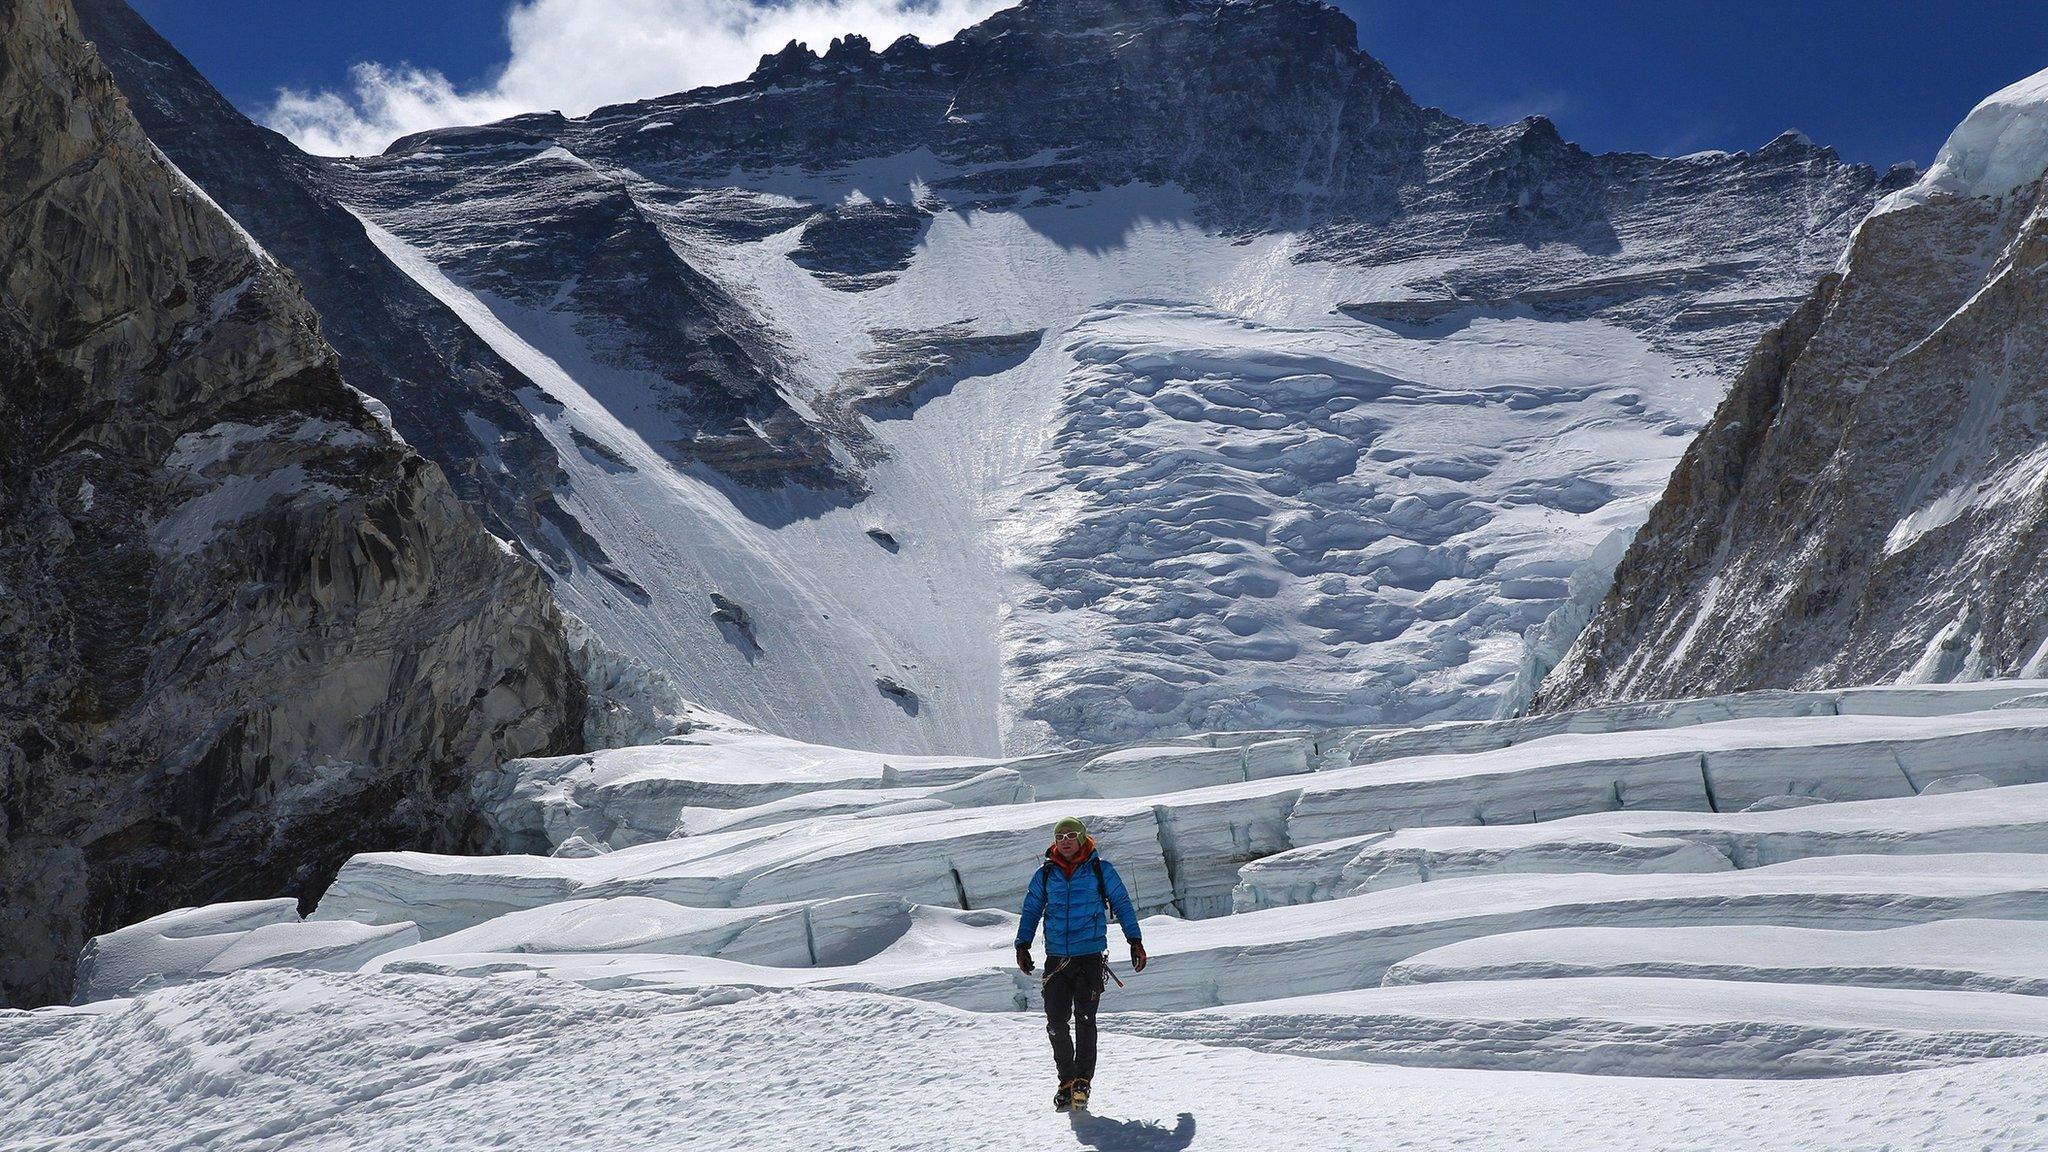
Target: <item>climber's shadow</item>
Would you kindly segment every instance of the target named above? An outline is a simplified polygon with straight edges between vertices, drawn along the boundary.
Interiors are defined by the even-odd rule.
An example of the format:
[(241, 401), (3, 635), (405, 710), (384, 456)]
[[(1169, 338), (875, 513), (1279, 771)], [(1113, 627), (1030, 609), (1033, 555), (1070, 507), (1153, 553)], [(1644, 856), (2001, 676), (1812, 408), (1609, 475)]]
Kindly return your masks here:
[(1142, 1121), (1119, 1121), (1076, 1110), (1069, 1113), (1071, 1128), (1081, 1145), (1107, 1152), (1178, 1152), (1191, 1146), (1196, 1130), (1195, 1116), (1188, 1112), (1179, 1113), (1176, 1125), (1170, 1130), (1157, 1123)]

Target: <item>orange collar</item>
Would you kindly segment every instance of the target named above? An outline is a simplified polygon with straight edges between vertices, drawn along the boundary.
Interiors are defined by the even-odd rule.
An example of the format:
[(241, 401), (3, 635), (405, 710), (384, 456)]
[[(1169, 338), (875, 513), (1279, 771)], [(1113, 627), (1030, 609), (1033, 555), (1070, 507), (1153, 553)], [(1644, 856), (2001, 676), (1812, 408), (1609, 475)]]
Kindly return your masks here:
[(1084, 838), (1081, 851), (1070, 862), (1057, 851), (1057, 842), (1047, 850), (1047, 857), (1059, 867), (1068, 879), (1093, 855), (1096, 845), (1092, 835)]

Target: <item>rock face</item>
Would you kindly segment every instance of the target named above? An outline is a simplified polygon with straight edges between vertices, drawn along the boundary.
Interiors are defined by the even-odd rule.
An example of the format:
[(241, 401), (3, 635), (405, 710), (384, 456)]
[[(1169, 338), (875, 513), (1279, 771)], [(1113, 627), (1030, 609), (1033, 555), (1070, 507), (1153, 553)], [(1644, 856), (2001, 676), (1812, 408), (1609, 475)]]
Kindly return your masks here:
[(405, 448), (348, 387), (294, 281), (153, 148), (77, 27), (69, 0), (0, 0), (0, 253), (0, 701), (0, 985), (12, 1004), (64, 998), (73, 957), (87, 936), (170, 907), (245, 896), (315, 896), (350, 852), (373, 847), (460, 847), (470, 833), (467, 770), (512, 756), (575, 746), (583, 708), (557, 613), (536, 571), (490, 538), (432, 465)]
[(75, 0), (83, 31), (121, 87), (149, 138), (295, 275), (321, 318), (324, 334), (340, 355), (344, 380), (388, 404), (398, 432), (421, 454), (436, 462), (492, 532), (522, 547), (549, 568), (562, 569), (579, 560), (609, 571), (605, 551), (554, 495), (566, 479), (554, 447), (535, 430), (520, 395), (534, 395), (533, 382), (498, 356), (448, 309), (383, 257), (354, 215), (328, 192), (320, 166), (282, 137), (245, 119), (123, 0)]
[(1539, 692), (1538, 709), (1770, 687), (1817, 687), (1898, 680), (1932, 682), (2037, 674), (2048, 667), (2048, 499), (2040, 411), (2048, 381), (2048, 305), (2039, 280), (2048, 260), (2048, 75), (1988, 100), (1954, 135), (1925, 181), (1889, 199), (1858, 228), (1837, 273), (1826, 276), (1794, 317), (1764, 338), (1711, 423), (1688, 450), (1593, 622)]
[[(983, 753), (1235, 727), (1284, 727), (1487, 714), (1524, 665), (1522, 637), (1564, 608), (1601, 541), (1633, 527), (1758, 334), (1792, 311), (1887, 184), (1792, 132), (1754, 151), (1670, 158), (1586, 153), (1543, 119), (1474, 125), (1416, 103), (1359, 44), (1350, 19), (1314, 0), (1029, 0), (941, 43), (790, 45), (744, 81), (566, 116), (543, 113), (413, 135), (376, 157), (316, 161), (241, 120), (118, 0), (82, 0), (119, 80), (171, 156), (305, 279), (354, 383), (391, 404), (398, 425), (514, 543), (547, 566), (557, 596), (617, 653), (658, 667), (703, 703), (791, 736), (867, 748)], [(704, 608), (713, 593), (746, 607), (752, 640)]]

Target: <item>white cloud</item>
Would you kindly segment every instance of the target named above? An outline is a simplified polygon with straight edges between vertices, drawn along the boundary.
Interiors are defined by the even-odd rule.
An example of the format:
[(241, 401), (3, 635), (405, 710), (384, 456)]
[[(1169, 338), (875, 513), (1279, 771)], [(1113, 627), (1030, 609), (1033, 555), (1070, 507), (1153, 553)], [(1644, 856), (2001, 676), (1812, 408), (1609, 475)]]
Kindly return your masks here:
[(405, 65), (359, 64), (352, 70), (350, 92), (282, 90), (263, 120), (311, 152), (330, 155), (373, 154), (401, 135), (434, 127), (485, 122), (521, 112), (555, 109), (577, 116), (596, 107), (742, 79), (763, 55), (797, 39), (821, 51), (835, 37), (852, 31), (868, 36), (879, 49), (906, 32), (934, 43), (1015, 0), (515, 0), (506, 20), (512, 51), (493, 81), (473, 90), (460, 90), (439, 72)]

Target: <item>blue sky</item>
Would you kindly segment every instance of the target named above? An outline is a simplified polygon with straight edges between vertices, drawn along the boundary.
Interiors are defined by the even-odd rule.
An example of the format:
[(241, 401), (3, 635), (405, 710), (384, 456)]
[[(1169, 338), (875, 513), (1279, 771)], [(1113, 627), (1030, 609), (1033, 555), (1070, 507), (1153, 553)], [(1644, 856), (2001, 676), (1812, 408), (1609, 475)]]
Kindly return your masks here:
[[(2048, 65), (2048, 4), (2036, 0), (1970, 0), (1962, 5), (1921, 0), (1690, 0), (1582, 0), (1556, 5), (1514, 0), (1340, 0), (1360, 25), (1362, 47), (1382, 59), (1416, 98), (1469, 118), (1500, 122), (1539, 112), (1556, 119), (1567, 137), (1596, 150), (1627, 149), (1672, 154), (1706, 148), (1754, 148), (1784, 128), (1798, 127), (1852, 159), (1883, 166), (1900, 159), (1926, 163), (1954, 124), (1983, 96)], [(408, 89), (421, 98), (357, 128), (357, 141), (438, 118), (465, 119), (541, 105), (579, 111), (578, 101), (623, 98), (617, 91), (579, 92), (577, 82), (596, 73), (640, 96), (724, 75), (788, 29), (836, 27), (833, 11), (811, 12), (808, 23), (760, 23), (714, 36), (699, 34), (706, 12), (746, 8), (743, 0), (535, 0), (523, 47), (516, 50), (505, 21), (512, 0), (354, 0), (338, 4), (245, 0), (131, 0), (243, 110), (275, 121), (278, 89), (341, 94), (341, 103), (360, 110), (364, 91), (350, 67), (365, 62), (419, 68), (435, 85)], [(638, 12), (665, 11), (667, 41), (644, 37), (642, 58), (591, 68), (572, 43), (604, 44)], [(967, 14), (999, 6), (1002, 0), (922, 0)], [(868, 11), (898, 0), (794, 0), (815, 9), (837, 3)], [(567, 11), (599, 11), (594, 28), (576, 29)], [(701, 44), (694, 72), (679, 63)], [(515, 84), (500, 80), (516, 54)], [(845, 17), (859, 27), (873, 15)]]

